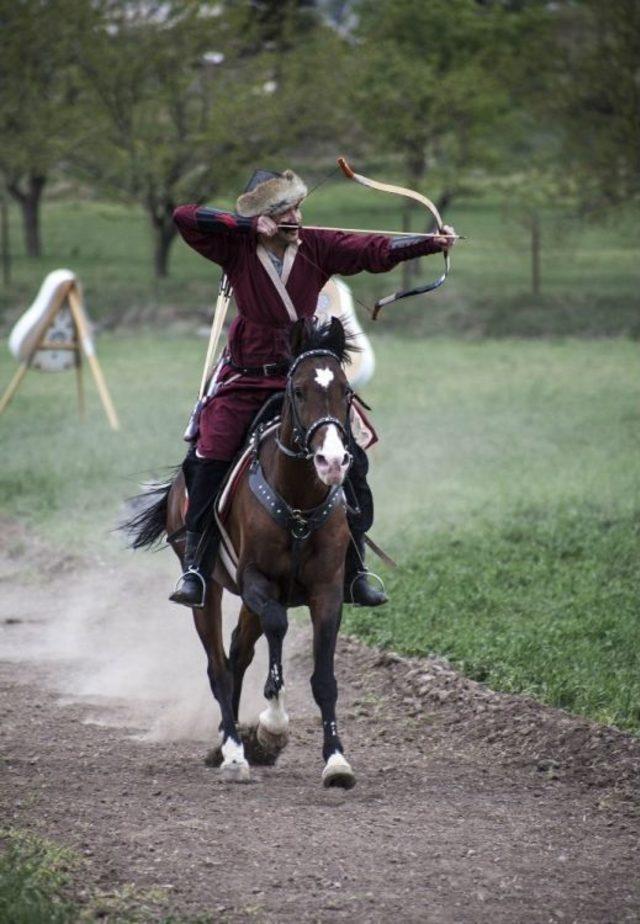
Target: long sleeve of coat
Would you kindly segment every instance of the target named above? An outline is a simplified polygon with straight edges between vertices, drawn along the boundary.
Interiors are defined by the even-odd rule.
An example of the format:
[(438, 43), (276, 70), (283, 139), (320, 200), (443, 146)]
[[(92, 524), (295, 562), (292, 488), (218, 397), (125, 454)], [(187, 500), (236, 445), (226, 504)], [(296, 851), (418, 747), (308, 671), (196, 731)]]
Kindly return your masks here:
[(232, 263), (237, 249), (238, 239), (256, 235), (257, 219), (245, 218), (223, 210), (195, 205), (183, 205), (174, 210), (173, 219), (181, 235), (187, 244), (208, 259), (221, 265)]

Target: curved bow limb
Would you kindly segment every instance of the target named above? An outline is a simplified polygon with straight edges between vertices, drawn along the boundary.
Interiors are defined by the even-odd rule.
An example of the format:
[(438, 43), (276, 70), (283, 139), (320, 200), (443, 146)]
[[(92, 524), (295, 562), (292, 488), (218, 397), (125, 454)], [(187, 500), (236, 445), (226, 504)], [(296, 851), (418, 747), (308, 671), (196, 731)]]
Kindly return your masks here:
[[(344, 157), (339, 157), (337, 161), (340, 168), (346, 177), (368, 188), (408, 198), (417, 202), (427, 209), (435, 220), (439, 233), (444, 233), (444, 224), (436, 206), (429, 198), (416, 191), (392, 184), (383, 183), (369, 178), (355, 172)], [(404, 298), (432, 291), (440, 287), (445, 281), (450, 269), (450, 258), (448, 250), (443, 252), (445, 265), (444, 272), (435, 282), (409, 290), (396, 292), (377, 301), (373, 308), (372, 319), (376, 320), (382, 307)]]

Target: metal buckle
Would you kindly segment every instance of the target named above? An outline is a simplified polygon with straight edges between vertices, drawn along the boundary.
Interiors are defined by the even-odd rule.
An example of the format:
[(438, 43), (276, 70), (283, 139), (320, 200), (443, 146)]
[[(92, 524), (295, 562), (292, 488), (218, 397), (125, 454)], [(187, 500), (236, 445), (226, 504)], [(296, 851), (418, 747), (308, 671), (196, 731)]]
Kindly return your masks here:
[(299, 509), (292, 509), (291, 513), (294, 523), (291, 528), (292, 535), (297, 539), (303, 540), (309, 537), (311, 533), (307, 519), (302, 515), (302, 511)]
[(275, 374), (277, 369), (277, 363), (270, 363), (266, 364), (263, 364), (262, 369), (264, 377), (269, 377), (271, 375)]

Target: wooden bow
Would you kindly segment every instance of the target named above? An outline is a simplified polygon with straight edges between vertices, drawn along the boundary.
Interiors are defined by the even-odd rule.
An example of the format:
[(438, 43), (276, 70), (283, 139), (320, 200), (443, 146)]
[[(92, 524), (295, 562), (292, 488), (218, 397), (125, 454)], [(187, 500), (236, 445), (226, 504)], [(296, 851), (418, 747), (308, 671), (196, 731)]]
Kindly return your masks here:
[[(429, 211), (435, 220), (439, 233), (445, 233), (443, 221), (437, 208), (433, 202), (421, 193), (402, 187), (373, 180), (355, 172), (344, 157), (339, 157), (337, 162), (344, 175), (348, 178), (366, 187), (411, 199), (419, 203)], [(448, 250), (443, 251), (445, 267), (441, 276), (434, 282), (408, 290), (396, 292), (381, 299), (375, 303), (371, 319), (375, 320), (382, 308), (398, 300), (432, 291), (440, 287), (446, 279), (450, 269), (450, 258)]]

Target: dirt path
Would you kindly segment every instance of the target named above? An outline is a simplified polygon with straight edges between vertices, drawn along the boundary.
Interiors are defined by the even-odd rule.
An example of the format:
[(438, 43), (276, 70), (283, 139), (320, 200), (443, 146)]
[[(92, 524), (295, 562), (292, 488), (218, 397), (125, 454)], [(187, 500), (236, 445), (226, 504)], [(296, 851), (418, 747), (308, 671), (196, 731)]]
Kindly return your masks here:
[[(523, 699), (493, 694), (460, 678), (439, 661), (401, 661), (342, 639), (338, 653), (339, 709), (343, 739), (359, 783), (351, 792), (321, 789), (321, 727), (308, 685), (310, 636), (306, 621), (294, 622), (289, 636), (286, 678), (293, 739), (275, 768), (254, 768), (252, 785), (227, 786), (202, 762), (217, 725), (198, 643), (188, 613), (166, 603), (167, 579), (176, 568), (165, 556), (130, 559), (119, 574), (99, 563), (38, 563), (38, 576), (25, 593), (17, 560), (3, 558), (0, 622), (1, 824), (32, 831), (75, 849), (86, 860), (86, 893), (121, 891), (131, 884), (152, 919), (219, 921), (619, 922), (640, 920), (639, 802), (640, 742)], [(257, 714), (265, 668), (263, 656), (253, 668), (245, 718)]]

